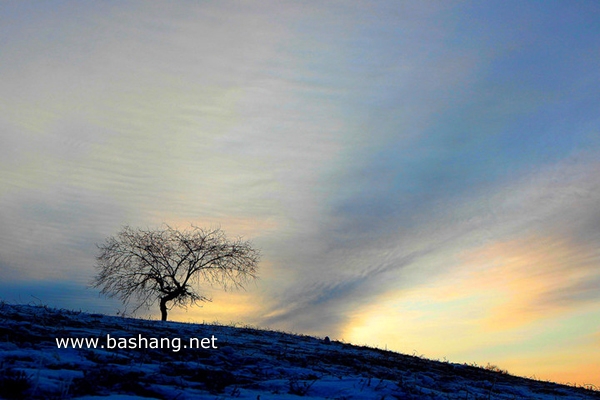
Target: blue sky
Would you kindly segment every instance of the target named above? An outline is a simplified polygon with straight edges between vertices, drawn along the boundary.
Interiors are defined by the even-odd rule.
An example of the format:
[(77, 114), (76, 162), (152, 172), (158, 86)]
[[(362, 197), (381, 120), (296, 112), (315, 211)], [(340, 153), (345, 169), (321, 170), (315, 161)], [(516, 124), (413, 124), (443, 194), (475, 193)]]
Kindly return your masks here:
[(215, 300), (201, 308), (173, 313), (176, 320), (235, 321), (331, 337), (461, 362), (494, 363), (515, 373), (563, 381), (598, 384), (600, 328), (590, 322), (600, 317), (600, 190), (600, 7), (595, 1), (365, 2), (119, 2), (25, 1), (0, 4), (0, 274), (0, 299), (115, 313), (122, 306), (85, 287), (94, 274), (95, 245), (127, 224), (141, 227), (180, 226), (220, 226), (232, 236), (243, 235), (262, 250), (261, 279), (243, 292), (226, 293), (214, 288), (202, 288)]

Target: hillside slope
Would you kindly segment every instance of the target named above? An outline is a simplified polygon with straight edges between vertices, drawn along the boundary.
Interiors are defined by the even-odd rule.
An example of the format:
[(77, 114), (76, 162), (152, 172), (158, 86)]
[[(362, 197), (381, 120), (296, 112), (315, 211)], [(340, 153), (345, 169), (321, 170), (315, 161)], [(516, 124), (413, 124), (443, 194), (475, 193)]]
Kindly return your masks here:
[[(304, 336), (255, 329), (134, 319), (22, 305), (0, 304), (0, 395), (5, 398), (58, 399), (93, 399), (103, 395), (113, 399), (155, 398), (160, 399), (296, 399), (300, 396), (311, 399), (600, 399), (600, 392), (526, 379), (470, 366), (432, 361), (382, 350), (361, 347)], [(57, 340), (71, 338), (99, 339), (97, 343), (83, 342), (81, 348), (58, 348)], [(199, 348), (183, 348), (189, 344)]]

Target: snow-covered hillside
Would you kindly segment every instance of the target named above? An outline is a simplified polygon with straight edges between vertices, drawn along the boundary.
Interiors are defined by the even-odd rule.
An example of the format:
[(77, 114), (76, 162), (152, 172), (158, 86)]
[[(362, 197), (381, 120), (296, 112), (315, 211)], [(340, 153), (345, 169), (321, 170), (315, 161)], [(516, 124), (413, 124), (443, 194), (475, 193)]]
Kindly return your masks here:
[[(433, 361), (382, 350), (354, 346), (325, 339), (247, 328), (142, 320), (23, 305), (2, 304), (0, 308), (0, 395), (6, 398), (49, 399), (136, 399), (145, 398), (168, 399), (294, 399), (302, 397), (310, 399), (600, 399), (600, 392), (516, 377), (500, 372), (469, 366)], [(81, 342), (81, 348), (59, 348), (56, 341), (72, 339), (98, 339), (98, 344)], [(197, 348), (184, 348), (190, 342)]]

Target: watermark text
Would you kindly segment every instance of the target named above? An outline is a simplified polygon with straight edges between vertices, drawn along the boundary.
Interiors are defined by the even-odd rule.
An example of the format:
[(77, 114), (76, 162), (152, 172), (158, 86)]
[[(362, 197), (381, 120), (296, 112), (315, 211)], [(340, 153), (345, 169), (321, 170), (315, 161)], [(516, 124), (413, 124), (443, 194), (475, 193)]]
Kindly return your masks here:
[(108, 333), (103, 341), (100, 337), (88, 338), (56, 338), (56, 344), (58, 348), (74, 348), (79, 349), (83, 348), (118, 349), (169, 349), (174, 352), (178, 352), (182, 349), (216, 349), (218, 348), (216, 343), (218, 339), (214, 336), (201, 338), (189, 338), (186, 342), (179, 338), (162, 338), (146, 337), (140, 334), (132, 337), (112, 337)]

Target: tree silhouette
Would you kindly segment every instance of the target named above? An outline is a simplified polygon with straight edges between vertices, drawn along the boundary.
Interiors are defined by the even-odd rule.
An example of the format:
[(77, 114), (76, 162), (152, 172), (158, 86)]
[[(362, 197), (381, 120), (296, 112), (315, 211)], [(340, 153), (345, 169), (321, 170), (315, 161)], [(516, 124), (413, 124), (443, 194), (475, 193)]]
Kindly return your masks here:
[(136, 310), (143, 306), (150, 307), (158, 301), (162, 320), (166, 322), (168, 310), (175, 306), (184, 307), (211, 300), (196, 292), (199, 285), (202, 281), (212, 286), (216, 285), (225, 288), (242, 288), (249, 280), (257, 278), (257, 266), (261, 254), (251, 246), (250, 242), (239, 239), (229, 241), (224, 233), (220, 228), (207, 230), (193, 226), (190, 230), (181, 231), (168, 226), (164, 229), (150, 230), (136, 229), (126, 226), (117, 235), (107, 238), (105, 243), (99, 246), (100, 253), (96, 258), (96, 268), (98, 272), (92, 283), (92, 287), (101, 288), (101, 293), (110, 297), (117, 297), (126, 304), (133, 300), (138, 304)]

